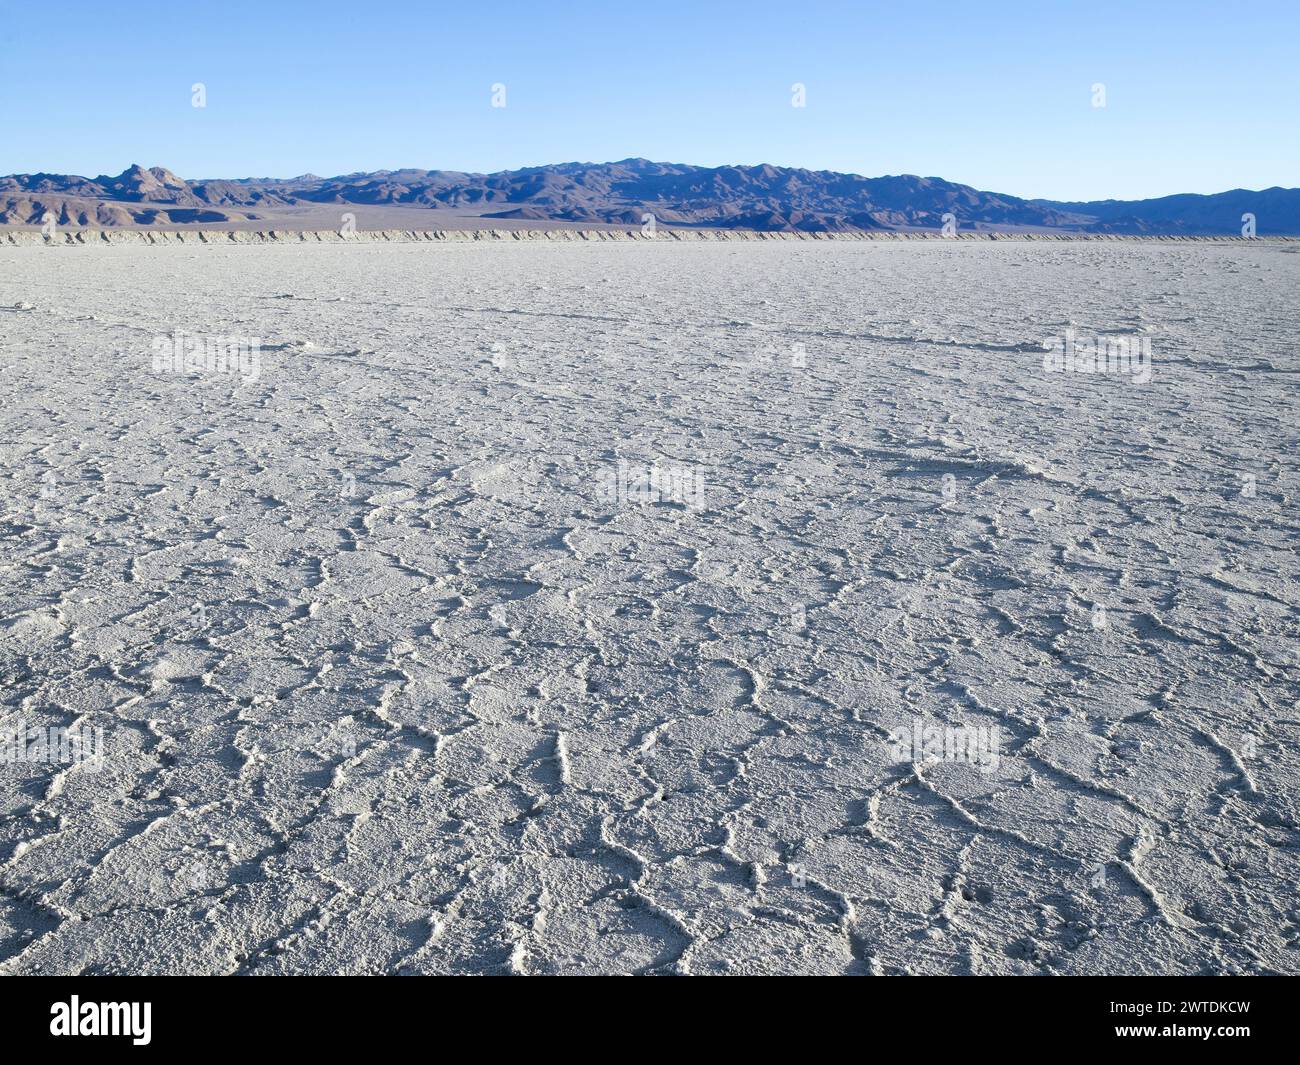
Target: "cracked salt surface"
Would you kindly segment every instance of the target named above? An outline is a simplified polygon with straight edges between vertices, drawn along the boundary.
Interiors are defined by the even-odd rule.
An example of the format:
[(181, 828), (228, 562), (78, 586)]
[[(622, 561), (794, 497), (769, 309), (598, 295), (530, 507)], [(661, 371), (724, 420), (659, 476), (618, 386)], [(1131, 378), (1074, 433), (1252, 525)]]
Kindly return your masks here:
[[(1, 729), (103, 729), (102, 761), (0, 764), (0, 973), (1261, 973), (1298, 971), (1296, 355), (1300, 256), (1283, 244), (1000, 243), (538, 244), (41, 248), (0, 249)], [(1065, 333), (1150, 338), (1153, 378), (1043, 372), (1042, 342)], [(150, 344), (178, 332), (258, 339), (259, 374), (154, 371)], [(995, 742), (996, 768), (960, 758), (961, 732)], [(922, 740), (916, 760), (895, 749), (902, 733)]]

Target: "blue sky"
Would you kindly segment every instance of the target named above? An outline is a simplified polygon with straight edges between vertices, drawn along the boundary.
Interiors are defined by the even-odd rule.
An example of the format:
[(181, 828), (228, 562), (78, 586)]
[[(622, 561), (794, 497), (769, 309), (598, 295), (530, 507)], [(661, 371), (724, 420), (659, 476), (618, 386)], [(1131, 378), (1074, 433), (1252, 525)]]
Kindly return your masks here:
[[(1066, 199), (1126, 198), (1300, 184), (1300, 2), (982, 3), (695, 2), (615, 3), (212, 3), (105, 5), (74, 1), (52, 9), (0, 2), (0, 172), (117, 173), (133, 162), (167, 166), (185, 178), (327, 174), (405, 166), (487, 171), (566, 161), (603, 161), (633, 156), (706, 165), (761, 162), (868, 174), (920, 173), (1018, 195)], [(791, 85), (807, 86), (807, 107), (791, 107)], [(193, 83), (206, 85), (207, 107), (191, 107)], [(492, 84), (506, 85), (506, 108), (491, 107)], [(1106, 85), (1106, 107), (1092, 107), (1094, 82)]]

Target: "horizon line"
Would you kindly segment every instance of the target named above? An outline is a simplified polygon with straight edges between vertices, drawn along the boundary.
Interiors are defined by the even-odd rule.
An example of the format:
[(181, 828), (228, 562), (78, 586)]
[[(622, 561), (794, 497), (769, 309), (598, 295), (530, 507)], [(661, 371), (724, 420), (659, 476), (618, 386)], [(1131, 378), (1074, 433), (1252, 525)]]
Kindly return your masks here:
[(601, 161), (575, 160), (526, 165), (498, 170), (466, 170), (450, 167), (421, 167), (415, 166), (383, 167), (373, 170), (353, 170), (323, 175), (309, 169), (291, 176), (258, 175), (185, 177), (165, 165), (158, 164), (147, 166), (133, 161), (117, 173), (102, 171), (92, 176), (75, 172), (50, 170), (14, 171), (0, 175), (0, 179), (43, 176), (81, 178), (88, 181), (118, 177), (136, 168), (147, 170), (165, 170), (189, 184), (217, 182), (289, 182), (306, 179), (326, 182), (343, 178), (408, 172), (458, 174), (487, 177), (533, 170), (544, 170), (570, 166), (585, 167), (611, 166), (628, 163), (645, 163), (658, 166), (683, 167), (707, 171), (731, 169), (770, 169), (875, 180), (890, 178), (911, 178), (937, 181), (981, 192), (1010, 197), (1031, 203), (1078, 204), (1133, 203), (1179, 197), (1213, 197), (1235, 192), (1258, 194), (1273, 191), (1300, 192), (1300, 186), (1270, 185), (1256, 189), (1240, 186), (1209, 192), (1174, 192), (1134, 199), (1118, 197), (1082, 200), (1076, 199), (1063, 200), (1041, 195), (1027, 196), (986, 188), (934, 174), (928, 175), (906, 172), (869, 175), (860, 172), (786, 165), (767, 162), (708, 165), (652, 159), (644, 156), (629, 156), (618, 159)]

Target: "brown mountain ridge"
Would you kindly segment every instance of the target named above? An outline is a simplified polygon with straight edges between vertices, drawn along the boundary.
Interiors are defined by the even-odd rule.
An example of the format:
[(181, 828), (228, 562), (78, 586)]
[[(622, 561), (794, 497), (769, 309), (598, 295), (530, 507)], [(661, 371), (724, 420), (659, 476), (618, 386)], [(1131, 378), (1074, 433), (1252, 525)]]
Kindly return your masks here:
[(652, 213), (658, 225), (812, 232), (940, 229), (950, 214), (958, 228), (975, 230), (1178, 235), (1238, 235), (1246, 213), (1255, 215), (1258, 234), (1300, 235), (1300, 189), (1234, 190), (1213, 195), (1179, 195), (1139, 201), (1062, 202), (1022, 198), (979, 190), (939, 178), (908, 175), (876, 177), (766, 165), (706, 167), (628, 159), (611, 163), (568, 163), (487, 174), (411, 169), (319, 177), (184, 180), (166, 168), (132, 165), (116, 176), (85, 177), (43, 173), (0, 176), (0, 225), (35, 226), (49, 219), (64, 227), (158, 227), (263, 223), (268, 229), (304, 208), (388, 207), (436, 211), (493, 222), (638, 226)]

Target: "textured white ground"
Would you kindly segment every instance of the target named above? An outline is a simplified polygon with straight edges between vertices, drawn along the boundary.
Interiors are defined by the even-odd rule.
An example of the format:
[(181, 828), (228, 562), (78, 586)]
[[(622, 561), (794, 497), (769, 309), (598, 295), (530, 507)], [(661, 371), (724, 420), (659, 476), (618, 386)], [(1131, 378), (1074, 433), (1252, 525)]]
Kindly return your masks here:
[[(1300, 254), (1290, 245), (1015, 243), (533, 244), (0, 249), (0, 647), (5, 725), (104, 727), (103, 770), (18, 761), (0, 766), (0, 973), (1259, 973), (1299, 971), (1297, 504)], [(1079, 333), (1151, 337), (1153, 380), (1044, 373), (1040, 344), (1072, 324)], [(261, 378), (152, 372), (151, 340), (174, 329), (262, 338)], [(956, 761), (898, 762), (885, 737), (915, 721), (1001, 728), (1004, 751), (994, 774)], [(703, 507), (603, 499), (599, 487), (620, 461), (703, 473)]]

